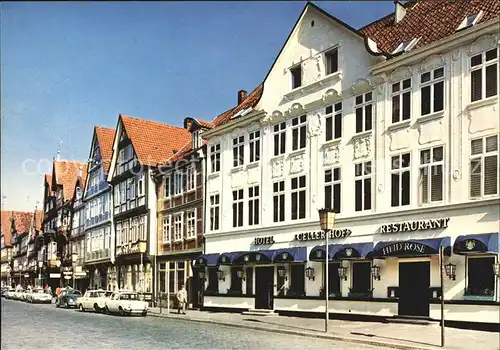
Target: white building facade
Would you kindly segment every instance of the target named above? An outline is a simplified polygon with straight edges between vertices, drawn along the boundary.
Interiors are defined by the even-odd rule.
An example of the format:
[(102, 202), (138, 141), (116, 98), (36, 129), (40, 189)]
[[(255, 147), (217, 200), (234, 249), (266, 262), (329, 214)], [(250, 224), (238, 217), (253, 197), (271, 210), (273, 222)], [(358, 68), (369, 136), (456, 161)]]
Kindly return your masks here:
[[(324, 313), (325, 259), (328, 251), (330, 312), (335, 314), (426, 317), (439, 320), (441, 287), (438, 253), (441, 246), (445, 251), (444, 264), (453, 264), (456, 272), (443, 280), (446, 320), (497, 323), (499, 318), (499, 278), (494, 274), (493, 265), (498, 262), (499, 189), (498, 162), (498, 19), (477, 23), (437, 42), (416, 48), (388, 59), (383, 59), (374, 42), (330, 16), (314, 5), (308, 4), (264, 81), (263, 94), (252, 110), (204, 133), (208, 151), (205, 237), (207, 253), (198, 259), (198, 264), (208, 266), (204, 308), (269, 309), (284, 312)], [(337, 214), (328, 249), (320, 229), (317, 209), (332, 208)]]

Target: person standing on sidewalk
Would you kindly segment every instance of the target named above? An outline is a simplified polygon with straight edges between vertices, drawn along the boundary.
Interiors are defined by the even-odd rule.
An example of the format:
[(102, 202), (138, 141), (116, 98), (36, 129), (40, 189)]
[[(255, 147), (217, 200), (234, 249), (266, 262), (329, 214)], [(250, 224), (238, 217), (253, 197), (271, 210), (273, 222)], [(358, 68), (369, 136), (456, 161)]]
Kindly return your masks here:
[(186, 314), (187, 293), (187, 292), (184, 285), (182, 285), (181, 289), (177, 292), (178, 308), (178, 312), (179, 314), (182, 308), (182, 314)]

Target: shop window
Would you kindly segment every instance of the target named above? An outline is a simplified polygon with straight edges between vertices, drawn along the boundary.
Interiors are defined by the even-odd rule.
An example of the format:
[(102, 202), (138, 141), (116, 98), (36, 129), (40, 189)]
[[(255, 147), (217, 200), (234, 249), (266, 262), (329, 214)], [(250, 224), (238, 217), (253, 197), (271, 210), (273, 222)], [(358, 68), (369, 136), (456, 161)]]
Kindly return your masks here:
[(181, 261), (183, 262), (177, 262), (177, 289), (176, 291), (180, 290), (183, 288), (181, 287), (185, 285), (185, 262)]
[(253, 267), (248, 267), (247, 266), (245, 275), (246, 281), (246, 295), (249, 296), (253, 295)]
[(305, 264), (290, 264), (290, 287), (287, 293), (288, 296), (300, 297), (305, 296)]
[(493, 268), (495, 261), (495, 257), (467, 257), (467, 284), (466, 295), (483, 296), (488, 296), (493, 297), (495, 288), (495, 278)]
[(366, 294), (371, 293), (371, 282), (372, 278), (371, 273), (371, 262), (352, 262), (352, 288), (350, 289), (350, 293), (362, 294)]
[(279, 271), (281, 270), (285, 270), (285, 266), (279, 265), (276, 270), (277, 272), (277, 294), (279, 297), (283, 297), (285, 295), (285, 291), (287, 287), (285, 276), (280, 276)]
[(206, 291), (211, 292), (217, 293), (218, 291), (218, 277), (217, 275), (218, 267), (214, 266), (216, 267), (207, 267), (208, 273), (207, 272), (208, 278), (208, 284), (206, 290)]
[(241, 294), (242, 292), (242, 279), (238, 277), (238, 272), (243, 268), (241, 267), (231, 267), (231, 285), (228, 294)]
[(159, 291), (165, 293), (166, 291), (166, 274), (165, 270), (160, 270), (159, 273)]
[[(338, 268), (341, 266), (340, 263), (329, 263), (329, 269), (328, 273), (329, 277), (328, 284), (328, 292), (330, 297), (335, 296), (339, 296), (340, 294), (340, 283), (341, 285), (340, 277), (338, 273)], [(323, 286), (320, 295), (324, 296), (325, 294), (324, 286), (325, 286), (326, 269), (324, 269), (323, 274)]]

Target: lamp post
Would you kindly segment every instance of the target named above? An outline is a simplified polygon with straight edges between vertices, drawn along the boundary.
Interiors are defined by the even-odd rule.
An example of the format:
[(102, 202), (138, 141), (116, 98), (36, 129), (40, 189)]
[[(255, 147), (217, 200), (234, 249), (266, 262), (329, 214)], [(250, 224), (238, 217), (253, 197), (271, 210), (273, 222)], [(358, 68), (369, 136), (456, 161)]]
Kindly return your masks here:
[(335, 217), (335, 212), (331, 209), (319, 209), (320, 224), (321, 228), (325, 233), (325, 289), (324, 287), (325, 293), (325, 333), (328, 332), (329, 309), (328, 300), (329, 292), (328, 288), (329, 282), (329, 269), (328, 265), (329, 260), (328, 253), (328, 244), (329, 234), (332, 230), (334, 225)]
[[(444, 261), (444, 248), (442, 245), (439, 250), (439, 255), (440, 273), (441, 295), (440, 312), (441, 310), (441, 347), (445, 347), (445, 337), (444, 316), (444, 278), (443, 274), (444, 264), (443, 259)], [(451, 265), (453, 264), (449, 264), (446, 273), (450, 272), (451, 274)]]

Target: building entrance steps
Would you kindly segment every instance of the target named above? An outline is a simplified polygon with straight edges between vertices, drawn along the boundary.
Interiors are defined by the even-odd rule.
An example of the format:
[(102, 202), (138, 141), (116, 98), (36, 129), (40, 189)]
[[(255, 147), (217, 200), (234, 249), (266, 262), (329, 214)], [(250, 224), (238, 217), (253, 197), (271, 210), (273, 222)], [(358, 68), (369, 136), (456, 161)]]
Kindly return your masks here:
[(274, 312), (274, 310), (268, 309), (250, 309), (247, 311), (245, 311), (241, 314), (245, 315), (260, 316), (279, 316), (279, 314)]

